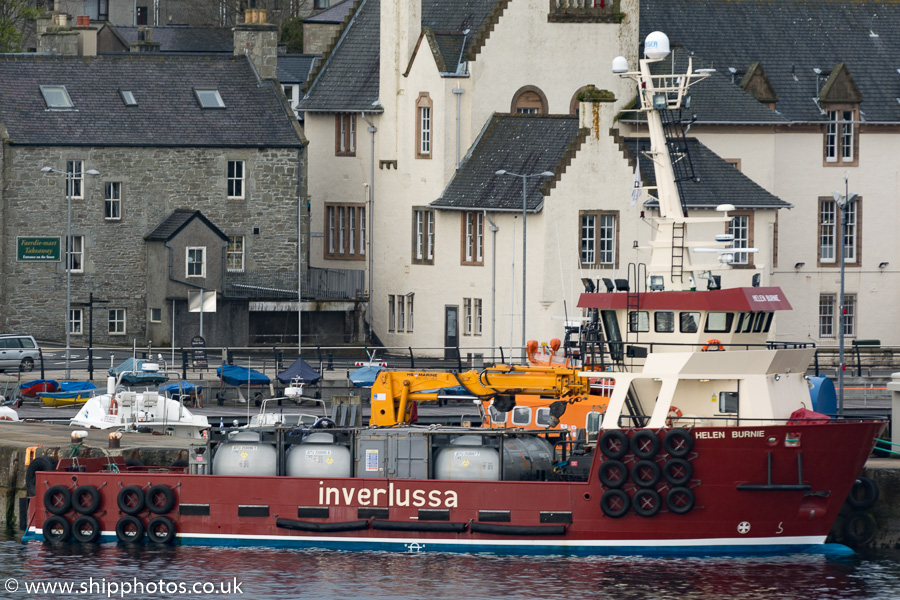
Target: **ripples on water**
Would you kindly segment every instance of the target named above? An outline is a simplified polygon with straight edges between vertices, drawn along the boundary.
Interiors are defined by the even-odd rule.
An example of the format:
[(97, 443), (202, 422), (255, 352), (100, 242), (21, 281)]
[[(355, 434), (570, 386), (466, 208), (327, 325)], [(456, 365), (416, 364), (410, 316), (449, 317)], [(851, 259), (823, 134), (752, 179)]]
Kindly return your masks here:
[[(126, 598), (252, 598), (262, 600), (327, 599), (447, 600), (593, 598), (624, 600), (714, 600), (837, 599), (894, 600), (900, 597), (900, 551), (842, 556), (803, 554), (777, 557), (693, 558), (591, 557), (585, 558), (434, 554), (402, 554), (226, 548), (64, 545), (56, 548), (37, 543), (22, 544), (18, 535), (0, 535), (0, 572), (3, 580), (12, 577), (22, 582), (53, 581), (82, 583), (90, 580), (155, 582), (161, 578), (168, 582), (240, 582), (243, 595), (131, 594)], [(41, 598), (24, 592), (5, 592), (0, 580), (0, 598)], [(69, 596), (79, 598), (106, 598), (106, 591)], [(68, 597), (57, 594), (45, 598)]]

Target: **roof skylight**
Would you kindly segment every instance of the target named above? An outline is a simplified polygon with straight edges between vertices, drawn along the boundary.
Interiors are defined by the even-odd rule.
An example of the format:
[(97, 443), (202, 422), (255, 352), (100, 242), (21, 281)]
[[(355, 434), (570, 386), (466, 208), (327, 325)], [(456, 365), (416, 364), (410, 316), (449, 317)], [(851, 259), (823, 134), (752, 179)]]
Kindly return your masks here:
[(217, 89), (194, 89), (195, 93), (202, 108), (225, 108), (224, 103)]
[(124, 102), (128, 106), (134, 106), (138, 104), (133, 93), (129, 90), (121, 90), (120, 92)]
[(40, 88), (48, 108), (52, 110), (65, 110), (75, 108), (65, 86), (59, 85), (41, 85)]

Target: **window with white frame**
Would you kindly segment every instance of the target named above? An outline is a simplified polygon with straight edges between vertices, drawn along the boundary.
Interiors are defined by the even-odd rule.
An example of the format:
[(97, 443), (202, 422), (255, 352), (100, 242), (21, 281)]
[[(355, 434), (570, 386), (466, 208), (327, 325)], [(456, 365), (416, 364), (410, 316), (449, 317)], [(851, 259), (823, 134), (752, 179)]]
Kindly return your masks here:
[(474, 335), (478, 336), (482, 335), (482, 307), (483, 303), (481, 298), (475, 298), (474, 301)]
[(855, 337), (856, 335), (855, 321), (856, 305), (856, 294), (844, 294), (844, 306), (843, 325), (844, 335), (850, 337)]
[(149, 318), (150, 322), (155, 323), (161, 322), (162, 308), (149, 308)]
[(414, 303), (414, 294), (411, 293), (406, 296), (407, 306), (407, 332), (413, 332), (414, 328), (414, 309), (413, 311)]
[(463, 303), (463, 335), (472, 335), (473, 325), (473, 305), (472, 298), (464, 298)]
[(326, 223), (325, 258), (352, 260), (363, 260), (365, 256), (365, 231), (366, 223), (365, 206), (361, 204), (325, 204)]
[(105, 199), (104, 214), (106, 220), (121, 220), (121, 182), (105, 182)]
[[(736, 249), (746, 249), (752, 247), (751, 230), (752, 232), (753, 215), (750, 213), (734, 213), (728, 228), (728, 232), (734, 236), (732, 247)], [(751, 255), (749, 252), (742, 252), (738, 251), (733, 253), (733, 265), (748, 265), (752, 264)]]
[(434, 264), (435, 235), (435, 214), (434, 210), (422, 208), (414, 208), (413, 213), (413, 262), (419, 264)]
[(395, 297), (392, 293), (391, 295), (388, 295), (388, 308), (389, 312), (388, 327), (388, 331), (391, 332), (395, 331), (396, 326)]
[(230, 199), (240, 199), (244, 198), (245, 178), (245, 165), (244, 161), (236, 160), (229, 160), (227, 163), (227, 197)]
[(835, 263), (836, 230), (837, 222), (837, 203), (832, 200), (821, 199), (819, 209), (819, 261), (823, 263)]
[(828, 110), (825, 139), (825, 163), (848, 163), (856, 161), (854, 148), (856, 131), (854, 126), (855, 110)]
[(834, 294), (820, 294), (819, 299), (819, 338), (830, 338), (835, 337), (835, 310), (836, 302)]
[(84, 237), (79, 235), (71, 235), (72, 244), (72, 248), (69, 249), (67, 239), (67, 265), (72, 273), (83, 273), (84, 255)]
[(72, 308), (70, 312), (70, 321), (69, 319), (70, 333), (73, 335), (79, 335), (83, 334), (83, 317), (84, 319), (83, 309), (79, 308)]
[(462, 215), (462, 234), (461, 263), (465, 265), (483, 265), (484, 243), (484, 212), (464, 212)]
[(611, 212), (581, 211), (580, 216), (580, 230), (581, 266), (599, 266), (615, 268), (617, 266), (618, 246), (618, 222), (617, 213)]
[(355, 156), (356, 128), (356, 115), (351, 113), (341, 113), (335, 115), (335, 156)]
[(84, 198), (84, 169), (82, 160), (67, 160), (66, 165), (66, 170), (69, 175), (67, 176), (66, 189), (67, 196), (71, 196), (72, 199), (80, 199)]
[(404, 295), (397, 295), (397, 331), (402, 333), (405, 329), (405, 309), (404, 305), (405, 297)]
[(205, 277), (205, 247), (188, 247), (186, 250), (186, 273), (187, 277)]
[(231, 272), (244, 272), (245, 237), (242, 235), (232, 235), (228, 237), (228, 243), (226, 249), (226, 269)]
[(430, 158), (432, 154), (432, 114), (433, 104), (428, 93), (420, 93), (416, 102), (416, 158)]
[[(845, 263), (857, 264), (861, 242), (860, 222), (861, 202), (860, 197), (850, 203), (845, 212), (841, 211), (837, 202), (827, 197), (821, 197), (819, 201), (818, 221), (819, 241), (819, 265), (839, 265), (840, 259), (837, 255), (837, 244), (842, 242)], [(842, 216), (846, 217), (844, 223), (841, 222)]]
[(126, 332), (126, 309), (108, 309), (108, 333), (111, 335), (124, 335)]

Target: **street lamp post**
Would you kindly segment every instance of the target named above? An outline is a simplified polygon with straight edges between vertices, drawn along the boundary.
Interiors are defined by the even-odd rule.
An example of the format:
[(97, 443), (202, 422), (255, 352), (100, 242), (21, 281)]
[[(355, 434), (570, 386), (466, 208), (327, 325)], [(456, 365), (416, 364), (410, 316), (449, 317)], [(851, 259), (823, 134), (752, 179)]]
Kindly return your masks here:
[[(67, 218), (66, 251), (66, 312), (64, 324), (66, 335), (66, 379), (70, 378), (70, 361), (71, 307), (71, 276), (73, 252), (71, 231), (72, 227), (72, 197), (75, 171), (61, 171), (48, 166), (41, 168), (42, 173), (54, 173), (66, 176)], [(100, 174), (98, 170), (92, 169), (82, 173), (95, 176)]]
[(840, 256), (840, 285), (839, 308), (839, 355), (838, 378), (838, 402), (837, 411), (839, 416), (843, 416), (844, 394), (844, 371), (845, 367), (844, 360), (845, 312), (845, 250), (848, 214), (858, 194), (850, 195), (848, 189), (848, 175), (844, 173), (845, 191), (843, 195), (835, 190), (832, 194), (840, 209), (841, 219), (841, 224), (839, 248)]
[(494, 174), (499, 176), (506, 175), (517, 177), (522, 179), (523, 205), (522, 203), (523, 221), (523, 262), (522, 267), (523, 271), (522, 284), (522, 338), (523, 360), (524, 358), (526, 339), (526, 287), (527, 255), (527, 179), (535, 177), (550, 177), (555, 176), (553, 172), (547, 171), (530, 174), (520, 174), (514, 173), (501, 169)]

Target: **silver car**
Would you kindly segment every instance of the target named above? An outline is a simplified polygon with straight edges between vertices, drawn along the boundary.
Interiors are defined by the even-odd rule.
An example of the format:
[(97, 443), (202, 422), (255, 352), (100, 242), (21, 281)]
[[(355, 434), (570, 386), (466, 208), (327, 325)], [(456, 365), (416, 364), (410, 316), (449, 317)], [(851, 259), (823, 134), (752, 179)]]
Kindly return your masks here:
[(32, 371), (35, 366), (35, 362), (41, 359), (42, 353), (36, 341), (32, 336), (11, 334), (0, 334), (0, 371)]

